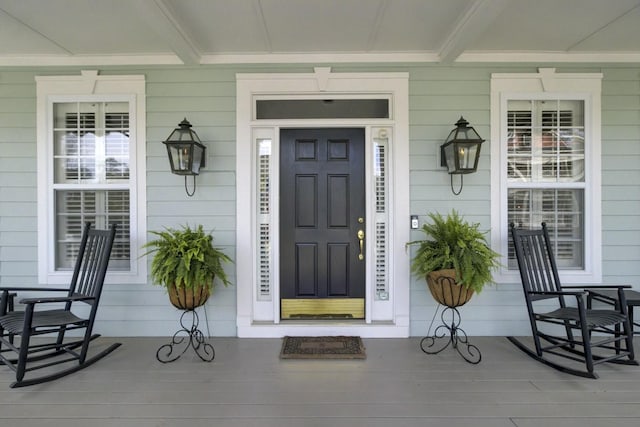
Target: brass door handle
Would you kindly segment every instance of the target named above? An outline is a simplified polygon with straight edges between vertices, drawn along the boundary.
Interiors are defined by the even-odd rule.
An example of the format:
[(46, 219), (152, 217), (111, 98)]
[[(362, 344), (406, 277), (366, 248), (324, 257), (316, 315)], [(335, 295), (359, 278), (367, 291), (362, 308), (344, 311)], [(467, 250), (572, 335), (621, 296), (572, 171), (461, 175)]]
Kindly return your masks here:
[(358, 256), (359, 261), (360, 260), (364, 260), (364, 252), (363, 254), (364, 248), (364, 239), (365, 235), (363, 230), (358, 230), (357, 235), (359, 242), (359, 248), (360, 252)]

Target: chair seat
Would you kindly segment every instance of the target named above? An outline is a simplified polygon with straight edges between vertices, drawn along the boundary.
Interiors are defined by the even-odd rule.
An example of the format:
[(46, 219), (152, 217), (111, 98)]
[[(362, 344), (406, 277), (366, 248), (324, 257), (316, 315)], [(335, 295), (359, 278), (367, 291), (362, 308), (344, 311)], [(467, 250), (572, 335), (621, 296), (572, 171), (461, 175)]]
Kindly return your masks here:
[[(588, 310), (586, 313), (587, 324), (589, 328), (601, 327), (615, 325), (625, 321), (626, 317), (622, 314), (618, 312), (609, 310)], [(572, 307), (565, 307), (546, 313), (536, 313), (536, 316), (540, 319), (569, 320), (572, 321), (580, 321), (579, 309)]]
[[(69, 311), (59, 309), (57, 310), (38, 311), (33, 314), (32, 328), (38, 328), (55, 327), (67, 325), (79, 325), (87, 320), (78, 317)], [(22, 333), (24, 322), (24, 312), (18, 311), (9, 313), (7, 315), (0, 317), (0, 324), (8, 333), (18, 334)]]

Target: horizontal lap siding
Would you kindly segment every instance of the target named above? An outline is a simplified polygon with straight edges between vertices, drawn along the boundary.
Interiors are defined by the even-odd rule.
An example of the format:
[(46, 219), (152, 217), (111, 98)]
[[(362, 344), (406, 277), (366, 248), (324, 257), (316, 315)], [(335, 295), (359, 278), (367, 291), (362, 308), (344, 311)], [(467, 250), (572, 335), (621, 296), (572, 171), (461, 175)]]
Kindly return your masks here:
[[(214, 243), (235, 261), (235, 73), (229, 69), (210, 69), (206, 70), (173, 68), (144, 70), (147, 83), (147, 189), (148, 230), (160, 230), (165, 227), (180, 227), (184, 224), (202, 224), (206, 230), (213, 230)], [(162, 142), (185, 116), (207, 149), (206, 165), (196, 179), (197, 188), (193, 197), (187, 197), (184, 186), (184, 178), (170, 173), (166, 151)], [(112, 328), (117, 331), (123, 324), (121, 314), (132, 313), (131, 322), (143, 325), (144, 335), (168, 335), (177, 329), (180, 312), (170, 306), (163, 288), (148, 286), (156, 293), (123, 307), (116, 305), (108, 309), (114, 320)], [(226, 289), (218, 284), (205, 308), (199, 309), (201, 326), (205, 333), (218, 336), (235, 336), (235, 271), (233, 263), (225, 267), (234, 286)], [(193, 183), (192, 178), (187, 178), (187, 184), (191, 190)], [(205, 320), (209, 320), (209, 329), (204, 326)], [(122, 290), (118, 295), (118, 300), (122, 301)]]
[(640, 69), (636, 67), (621, 67), (613, 69), (604, 69), (602, 108), (602, 185), (603, 233), (603, 273), (605, 281), (613, 283), (628, 283), (640, 290), (640, 126)]
[(36, 132), (35, 127), (36, 95), (34, 73), (15, 71), (1, 71), (0, 76), (0, 286), (19, 285), (26, 283), (37, 283), (37, 220), (36, 175)]
[[(264, 65), (242, 66), (225, 65), (194, 67), (124, 67), (105, 69), (102, 73), (145, 74), (147, 86), (147, 224), (150, 231), (183, 224), (201, 224), (214, 231), (215, 243), (235, 260), (235, 233), (236, 225), (235, 168), (235, 74), (250, 72), (312, 72), (311, 66)], [(421, 225), (429, 212), (447, 212), (454, 208), (487, 231), (490, 224), (490, 75), (495, 72), (535, 72), (536, 66), (445, 66), (410, 64), (384, 64), (376, 65), (337, 64), (333, 72), (410, 72), (410, 185), (411, 213), (419, 216)], [(612, 66), (604, 69), (572, 65), (558, 68), (558, 72), (603, 71), (602, 134), (603, 271), (607, 281), (640, 284), (640, 81), (638, 68)], [(1, 69), (0, 74), (0, 261), (0, 285), (37, 284), (36, 140), (35, 75), (76, 73), (80, 69)], [(179, 312), (169, 305), (163, 288), (125, 283), (106, 287), (98, 328), (106, 335), (170, 335), (177, 329)], [(528, 332), (519, 284), (500, 284), (488, 287), (461, 310), (464, 328), (470, 335), (502, 335)], [(456, 197), (451, 193), (449, 176), (439, 164), (439, 147), (462, 114), (485, 139), (478, 172), (466, 177), (462, 194)], [(183, 178), (170, 173), (165, 149), (161, 142), (185, 116), (207, 147), (207, 164), (197, 179), (197, 190), (193, 198), (186, 197)], [(227, 288), (218, 287), (201, 316), (201, 322), (208, 318), (210, 334), (221, 336), (235, 336), (236, 294), (235, 265), (226, 267), (234, 286)], [(437, 308), (422, 278), (411, 277), (411, 335), (425, 335)], [(412, 231), (411, 239), (421, 239), (420, 232)]]
[[(483, 229), (488, 229), (490, 222), (490, 151), (488, 138), (490, 134), (490, 68), (461, 68), (445, 69), (420, 67), (410, 74), (410, 132), (411, 144), (410, 185), (411, 213), (419, 216), (420, 225), (429, 221), (428, 214), (433, 212), (446, 213), (456, 208), (468, 220), (481, 223)], [(481, 157), (477, 173), (465, 176), (463, 192), (458, 197), (452, 194), (450, 177), (440, 165), (439, 149), (461, 115), (465, 118), (487, 142), (482, 146)], [(517, 303), (515, 310), (504, 311), (503, 307), (515, 298), (508, 298), (492, 289), (486, 289), (480, 296), (476, 295), (467, 305), (461, 308), (463, 322), (460, 326), (472, 335), (491, 335), (504, 333), (504, 324), (512, 325), (511, 320), (517, 317)], [(437, 305), (427, 289), (424, 278), (412, 276), (411, 285), (411, 335), (420, 336), (435, 332), (434, 328), (441, 324), (440, 315), (434, 316)], [(411, 238), (416, 240), (425, 237), (421, 231), (411, 231)], [(460, 176), (454, 176), (454, 186), (458, 188)], [(415, 254), (415, 246), (410, 252)]]

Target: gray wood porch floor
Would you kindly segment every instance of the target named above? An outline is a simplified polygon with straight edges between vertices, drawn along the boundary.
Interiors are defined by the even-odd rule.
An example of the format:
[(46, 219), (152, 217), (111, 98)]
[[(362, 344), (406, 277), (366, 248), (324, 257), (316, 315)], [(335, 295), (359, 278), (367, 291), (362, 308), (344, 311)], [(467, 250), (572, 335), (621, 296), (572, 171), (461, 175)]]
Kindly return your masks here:
[[(165, 338), (124, 338), (122, 347), (88, 369), (54, 382), (22, 389), (9, 389), (14, 374), (0, 365), (0, 426), (15, 427), (65, 426), (69, 427), (164, 426), (202, 427), (207, 426), (258, 427), (328, 426), (339, 427), (398, 427), (427, 426), (520, 427), (551, 426), (555, 427), (640, 426), (640, 367), (614, 365), (600, 366), (598, 380), (583, 379), (560, 373), (530, 359), (501, 337), (471, 337), (471, 342), (481, 348), (483, 359), (479, 365), (469, 365), (450, 349), (438, 355), (426, 355), (419, 350), (419, 338), (401, 339), (365, 339), (367, 360), (279, 360), (281, 339), (212, 338), (217, 357), (210, 363), (202, 362), (190, 350), (178, 361), (164, 365), (155, 360), (155, 351), (169, 340)], [(117, 339), (102, 338), (93, 345), (100, 347)]]

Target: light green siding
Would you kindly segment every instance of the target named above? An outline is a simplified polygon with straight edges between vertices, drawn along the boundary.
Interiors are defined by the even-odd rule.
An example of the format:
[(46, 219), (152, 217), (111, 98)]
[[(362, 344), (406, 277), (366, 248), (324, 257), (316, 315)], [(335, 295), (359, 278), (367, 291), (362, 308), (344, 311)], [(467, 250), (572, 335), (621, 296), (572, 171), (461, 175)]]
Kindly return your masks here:
[[(253, 72), (313, 72), (313, 65), (264, 65), (183, 67), (177, 66), (100, 68), (100, 73), (145, 74), (147, 96), (147, 222), (149, 231), (185, 223), (202, 225), (214, 230), (215, 242), (235, 260), (235, 233), (236, 225), (235, 74)], [(478, 65), (451, 66), (410, 64), (338, 64), (333, 67), (334, 72), (408, 72), (410, 76), (410, 186), (411, 212), (425, 220), (427, 212), (457, 209), (468, 219), (479, 222), (488, 230), (490, 222), (490, 85), (491, 74), (497, 72), (535, 72), (538, 66)], [(603, 269), (605, 281), (631, 284), (640, 288), (640, 68), (628, 65), (555, 65), (558, 72), (602, 72), (604, 76), (602, 103), (602, 212)], [(0, 285), (37, 285), (36, 118), (36, 93), (35, 76), (77, 74), (81, 68), (0, 68)], [(99, 315), (99, 330), (108, 335), (169, 335), (175, 331), (180, 312), (169, 306), (163, 288), (123, 283), (107, 287)], [(471, 335), (499, 335), (528, 332), (519, 284), (500, 284), (486, 289), (462, 309), (464, 328)], [(449, 176), (438, 164), (438, 148), (462, 114), (486, 140), (478, 173), (466, 177), (462, 195), (451, 194)], [(197, 180), (197, 190), (193, 198), (186, 197), (183, 178), (169, 173), (165, 149), (161, 142), (185, 116), (208, 147), (207, 165)], [(210, 335), (235, 336), (236, 288), (217, 288), (207, 307)], [(425, 335), (436, 306), (420, 278), (411, 278), (411, 335)], [(231, 281), (235, 282), (234, 265), (228, 267)]]
[(640, 132), (640, 69), (636, 67), (623, 67), (610, 70), (604, 69), (602, 108), (602, 195), (603, 271), (604, 279), (610, 282), (625, 283), (640, 287)]
[(37, 283), (37, 248), (36, 175), (36, 146), (35, 142), (36, 94), (34, 76), (34, 72), (4, 71), (0, 72), (0, 285), (21, 285), (25, 283)]

